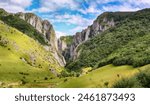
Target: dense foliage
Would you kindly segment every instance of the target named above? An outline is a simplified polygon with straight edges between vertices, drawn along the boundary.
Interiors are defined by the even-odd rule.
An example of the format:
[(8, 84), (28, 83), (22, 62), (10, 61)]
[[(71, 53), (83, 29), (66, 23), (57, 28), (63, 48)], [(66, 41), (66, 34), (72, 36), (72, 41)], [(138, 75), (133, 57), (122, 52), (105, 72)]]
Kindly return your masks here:
[(139, 73), (134, 76), (130, 78), (124, 78), (119, 81), (118, 81), (112, 86), (115, 88), (133, 88), (137, 87), (140, 88), (138, 87), (150, 88), (150, 73), (149, 68), (143, 71), (139, 71)]
[(0, 9), (0, 20), (1, 20), (10, 26), (14, 27), (20, 31), (35, 39), (36, 40), (37, 40), (42, 44), (46, 44), (46, 40), (45, 42), (43, 35), (38, 32), (36, 32), (38, 31), (29, 24), (23, 20), (16, 16), (12, 14), (7, 14), (4, 10)]
[(70, 64), (66, 66), (70, 69), (76, 70), (81, 68), (82, 67), (100, 67), (112, 63), (116, 65), (122, 65), (127, 64), (135, 66), (135, 67), (144, 65), (150, 63), (150, 46), (149, 48), (150, 41), (149, 43), (150, 37), (150, 22), (149, 24), (150, 18), (150, 9), (146, 9), (131, 14), (127, 17), (122, 19), (116, 26), (108, 30), (86, 42), (77, 48), (80, 50), (80, 54), (78, 58), (74, 61), (70, 63)]

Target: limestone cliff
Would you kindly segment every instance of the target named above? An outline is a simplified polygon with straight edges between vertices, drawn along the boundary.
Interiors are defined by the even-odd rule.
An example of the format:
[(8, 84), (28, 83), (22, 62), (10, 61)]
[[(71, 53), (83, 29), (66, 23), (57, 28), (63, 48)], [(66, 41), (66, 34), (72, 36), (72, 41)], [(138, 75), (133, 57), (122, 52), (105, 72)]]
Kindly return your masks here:
[(58, 48), (56, 35), (52, 25), (48, 20), (43, 20), (39, 17), (36, 15), (32, 13), (24, 13), (20, 12), (16, 14), (15, 15), (24, 20), (30, 24), (39, 32), (43, 35), (46, 42), (48, 42), (48, 46), (44, 46), (46, 49), (54, 53), (53, 54), (53, 55), (57, 60), (61, 66), (64, 66), (65, 65), (65, 61), (62, 55), (59, 53)]

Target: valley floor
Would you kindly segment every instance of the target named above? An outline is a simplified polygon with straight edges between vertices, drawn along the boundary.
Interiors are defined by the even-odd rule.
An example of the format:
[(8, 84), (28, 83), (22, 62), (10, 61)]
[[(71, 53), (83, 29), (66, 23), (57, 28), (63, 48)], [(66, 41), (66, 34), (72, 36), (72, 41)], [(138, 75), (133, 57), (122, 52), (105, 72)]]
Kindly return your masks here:
[(138, 70), (145, 70), (145, 68), (150, 66), (150, 65), (148, 65), (138, 68), (134, 68), (131, 66), (126, 65), (122, 66), (118, 66), (108, 65), (97, 69), (93, 71), (88, 73), (88, 74), (81, 76), (78, 78), (76, 78), (68, 79), (68, 81), (63, 83), (58, 86), (59, 87), (68, 88), (72, 87), (70, 88), (104, 88), (113, 87), (111, 86), (119, 80), (123, 78), (129, 78), (133, 76), (134, 75), (140, 71)]
[(145, 70), (145, 68), (150, 66), (150, 65), (148, 65), (138, 68), (134, 68), (131, 66), (126, 65), (122, 66), (118, 66), (108, 65), (97, 69), (82, 75), (79, 77), (72, 77), (60, 78), (53, 76), (48, 72), (43, 70), (43, 71), (40, 70), (36, 68), (22, 64), (19, 62), (18, 62), (15, 64), (11, 64), (10, 61), (7, 65), (5, 61), (5, 66), (3, 65), (4, 61), (3, 60), (3, 64), (0, 60), (1, 65), (0, 72), (0, 87), (20, 87), (27, 88), (25, 87), (32, 88), (30, 87), (42, 88), (40, 87), (49, 88), (105, 88), (112, 87), (113, 84), (122, 78), (131, 77), (137, 73), (140, 71), (138, 70)]

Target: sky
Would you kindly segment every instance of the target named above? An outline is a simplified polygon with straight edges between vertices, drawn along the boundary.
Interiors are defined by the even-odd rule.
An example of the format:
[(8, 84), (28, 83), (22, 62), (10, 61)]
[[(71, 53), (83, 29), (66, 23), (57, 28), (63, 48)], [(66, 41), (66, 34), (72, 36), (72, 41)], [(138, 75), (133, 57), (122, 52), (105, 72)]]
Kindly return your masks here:
[(44, 20), (45, 19), (50, 21), (54, 28), (58, 37), (66, 35), (73, 35), (77, 32), (79, 32), (86, 28), (88, 26), (92, 24), (93, 22), (97, 17), (98, 16), (104, 12), (109, 11), (114, 11), (112, 12), (119, 11), (136, 11), (145, 8), (150, 8), (150, 0), (0, 0), (0, 8), (2, 8), (9, 12), (15, 13), (20, 12), (30, 12), (34, 13), (39, 16)]

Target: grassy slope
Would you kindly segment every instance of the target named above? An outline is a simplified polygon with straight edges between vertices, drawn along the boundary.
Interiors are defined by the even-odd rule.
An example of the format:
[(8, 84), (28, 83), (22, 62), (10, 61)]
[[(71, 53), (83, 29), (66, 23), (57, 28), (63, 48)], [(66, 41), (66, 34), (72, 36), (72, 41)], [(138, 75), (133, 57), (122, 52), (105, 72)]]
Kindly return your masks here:
[[(55, 82), (56, 84), (57, 79), (55, 80), (51, 79), (56, 77), (51, 73), (49, 69), (51, 68), (55, 70), (58, 72), (62, 70), (61, 68), (49, 52), (48, 52), (37, 42), (31, 38), (15, 29), (8, 26), (2, 22), (0, 20), (0, 85), (1, 83), (0, 87), (6, 87), (13, 86), (17, 85), (25, 87), (47, 87), (51, 85), (52, 82), (53, 86)], [(20, 84), (23, 82), (28, 82), (25, 84)], [(44, 78), (48, 78), (48, 80), (44, 80)], [(20, 60), (23, 59), (25, 60)]]
[(21, 19), (17, 16), (7, 13), (5, 10), (1, 9), (0, 10), (0, 20), (1, 20), (10, 26), (14, 27), (20, 31), (27, 35), (35, 40), (38, 40), (41, 44), (46, 45), (47, 45), (47, 43), (44, 38), (42, 34), (37, 31), (34, 27), (31, 26), (33, 25), (31, 25), (25, 21)]
[[(98, 87), (110, 87), (114, 84), (113, 83), (121, 79), (122, 78), (126, 77), (130, 77), (134, 75), (134, 74), (140, 72), (137, 70), (140, 68), (133, 68), (132, 66), (126, 66), (128, 65), (122, 66), (118, 66), (108, 65), (97, 69), (93, 71), (88, 73), (88, 74), (81, 76), (78, 78), (74, 78), (70, 79), (69, 78), (67, 82), (64, 82), (58, 86), (60, 87), (67, 88), (71, 87), (78, 88), (89, 88), (93, 87), (91, 88)], [(142, 70), (148, 66), (150, 66), (148, 65), (144, 67), (142, 67), (139, 69), (143, 69)], [(108, 86), (105, 85), (105, 83), (107, 83), (108, 81)], [(117, 76), (118, 74), (119, 76), (119, 77)]]

